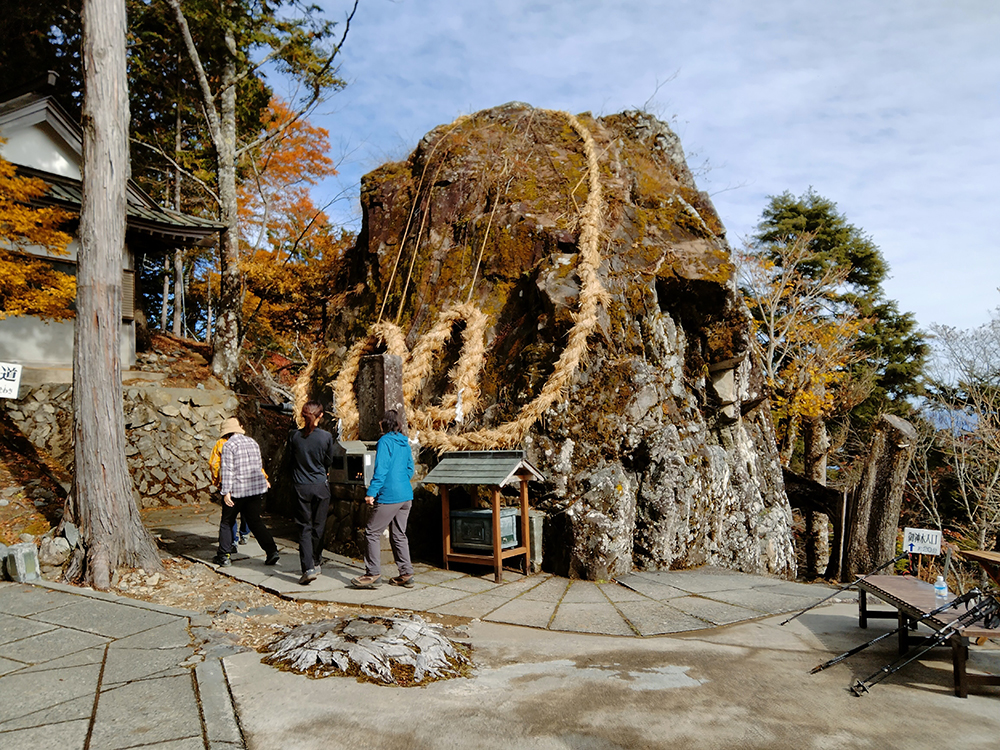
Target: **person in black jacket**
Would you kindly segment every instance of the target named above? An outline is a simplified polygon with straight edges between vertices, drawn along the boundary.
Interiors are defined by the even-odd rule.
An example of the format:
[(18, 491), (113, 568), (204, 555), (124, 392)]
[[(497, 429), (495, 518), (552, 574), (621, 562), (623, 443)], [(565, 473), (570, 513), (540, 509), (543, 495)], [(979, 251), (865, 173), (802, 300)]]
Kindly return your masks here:
[(324, 414), (323, 406), (315, 401), (309, 401), (302, 408), (301, 415), (305, 425), (300, 429), (293, 429), (289, 435), (287, 449), (290, 461), (293, 484), (298, 503), (296, 518), (300, 533), (299, 540), (299, 553), (302, 575), (299, 581), (300, 585), (307, 585), (318, 578), (321, 572), (321, 558), (330, 498), (328, 472), (335, 456), (335, 442), (331, 433), (317, 427)]

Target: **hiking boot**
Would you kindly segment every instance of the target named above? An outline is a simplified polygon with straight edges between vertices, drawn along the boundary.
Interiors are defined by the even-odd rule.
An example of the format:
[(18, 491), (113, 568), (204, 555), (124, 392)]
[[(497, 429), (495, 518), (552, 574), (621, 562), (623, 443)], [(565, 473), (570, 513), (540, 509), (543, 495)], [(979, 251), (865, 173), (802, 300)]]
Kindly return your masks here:
[(319, 577), (319, 570), (316, 568), (311, 568), (303, 573), (299, 581), (299, 585), (307, 585)]
[(351, 582), (352, 586), (359, 589), (373, 589), (379, 587), (381, 584), (381, 575), (371, 575), (365, 574), (365, 575), (352, 579)]
[(390, 579), (389, 583), (392, 585), (411, 588), (415, 585), (414, 575), (410, 574), (411, 575), (401, 575)]
[(229, 554), (217, 554), (212, 560), (213, 564), (222, 567), (228, 567), (232, 565), (231, 560)]
[(268, 566), (272, 566), (277, 564), (280, 558), (279, 552), (275, 551), (276, 552), (269, 553), (265, 559), (264, 564)]

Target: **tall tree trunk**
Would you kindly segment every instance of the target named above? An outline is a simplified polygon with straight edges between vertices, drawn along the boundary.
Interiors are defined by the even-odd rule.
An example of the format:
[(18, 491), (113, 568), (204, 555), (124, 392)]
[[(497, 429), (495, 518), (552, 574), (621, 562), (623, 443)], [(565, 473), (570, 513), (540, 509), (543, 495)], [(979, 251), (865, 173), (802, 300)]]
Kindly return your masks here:
[(779, 460), (782, 466), (786, 468), (790, 467), (791, 460), (794, 453), (795, 445), (799, 434), (800, 422), (800, 418), (795, 415), (789, 415), (783, 439), (779, 448)]
[[(174, 298), (173, 321), (173, 334), (178, 337), (182, 336), (182, 315), (184, 294), (183, 273), (183, 256), (182, 251), (179, 247), (174, 250), (173, 262), (174, 268)], [(175, 109), (175, 150), (174, 159), (176, 164), (180, 164), (181, 136), (181, 124), (180, 103), (178, 99)], [(173, 207), (175, 211), (181, 212), (181, 176), (180, 167), (174, 169), (173, 192)]]
[[(819, 417), (810, 417), (802, 419), (802, 435), (804, 447), (804, 476), (826, 487), (827, 459), (830, 447), (825, 421)], [(806, 578), (815, 578), (819, 576), (820, 568), (826, 566), (830, 554), (829, 531), (829, 520), (826, 514), (815, 511), (805, 511), (806, 523), (805, 549), (806, 553)]]
[(917, 432), (907, 421), (892, 415), (882, 415), (876, 425), (858, 484), (852, 491), (845, 538), (847, 542), (841, 580), (846, 581), (867, 573), (895, 557), (898, 526), (904, 488), (910, 462), (916, 448)]
[(213, 344), (213, 321), (212, 290), (210, 274), (206, 278), (206, 317), (205, 344)]
[(226, 43), (230, 53), (223, 71), (220, 99), (220, 141), (216, 143), (221, 221), (226, 227), (221, 239), (220, 266), (220, 293), (214, 340), (213, 373), (229, 386), (234, 382), (239, 362), (240, 322), (243, 300), (242, 277), (239, 266), (238, 210), (236, 171), (236, 89), (234, 83), (237, 73), (234, 61), (237, 53), (235, 38), (227, 32)]
[(183, 315), (184, 288), (183, 267), (183, 253), (181, 248), (175, 248), (173, 258), (174, 276), (173, 326), (172, 331), (174, 336), (181, 337), (183, 333), (182, 321)]
[(73, 384), (74, 488), (67, 502), (67, 513), (79, 526), (84, 546), (75, 556), (67, 576), (80, 578), (97, 589), (107, 589), (118, 566), (159, 569), (161, 565), (155, 544), (142, 523), (133, 499), (131, 479), (126, 462), (120, 353), (122, 273), (122, 253), (125, 239), (128, 105), (125, 57), (125, 0), (85, 0), (82, 8), (84, 96), (82, 115), (83, 133), (83, 195), (80, 218)]
[(167, 329), (168, 312), (169, 304), (168, 305), (170, 286), (170, 258), (164, 253), (163, 261), (164, 265), (163, 274), (162, 299), (160, 321), (160, 329), (161, 333), (165, 333)]

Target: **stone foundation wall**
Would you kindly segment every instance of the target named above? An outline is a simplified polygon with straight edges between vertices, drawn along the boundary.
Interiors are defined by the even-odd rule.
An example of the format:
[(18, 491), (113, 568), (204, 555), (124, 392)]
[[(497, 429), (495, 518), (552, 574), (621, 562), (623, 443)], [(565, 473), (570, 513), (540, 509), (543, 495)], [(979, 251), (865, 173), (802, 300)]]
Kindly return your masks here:
[[(246, 419), (249, 406), (244, 407), (232, 391), (195, 388), (168, 388), (151, 385), (124, 387), (124, 408), (127, 444), (127, 462), (133, 478), (136, 505), (141, 508), (209, 502), (213, 490), (208, 467), (208, 459), (223, 420), (236, 414), (251, 433), (254, 420)], [(38, 386), (22, 393), (21, 399), (0, 402), (25, 436), (37, 447), (44, 450), (71, 472), (74, 458), (72, 444), (72, 388), (67, 383)]]

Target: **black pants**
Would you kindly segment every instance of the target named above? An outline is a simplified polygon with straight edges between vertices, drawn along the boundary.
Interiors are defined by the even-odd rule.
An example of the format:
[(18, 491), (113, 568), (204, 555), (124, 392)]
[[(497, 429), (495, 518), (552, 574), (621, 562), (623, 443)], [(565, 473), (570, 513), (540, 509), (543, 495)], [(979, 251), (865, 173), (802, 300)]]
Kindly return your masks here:
[(299, 554), (302, 573), (321, 564), (321, 559), (330, 499), (330, 491), (327, 483), (319, 484), (295, 484), (294, 486), (298, 502), (296, 521), (299, 527)]
[(223, 502), (220, 528), (219, 551), (220, 555), (232, 554), (234, 550), (233, 539), (233, 527), (238, 513), (248, 525), (255, 538), (268, 556), (277, 552), (277, 546), (260, 516), (264, 495), (260, 494), (237, 498), (231, 498), (234, 506), (228, 506)]

